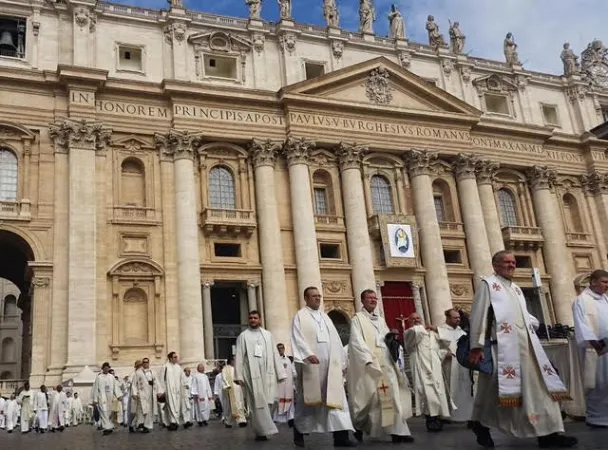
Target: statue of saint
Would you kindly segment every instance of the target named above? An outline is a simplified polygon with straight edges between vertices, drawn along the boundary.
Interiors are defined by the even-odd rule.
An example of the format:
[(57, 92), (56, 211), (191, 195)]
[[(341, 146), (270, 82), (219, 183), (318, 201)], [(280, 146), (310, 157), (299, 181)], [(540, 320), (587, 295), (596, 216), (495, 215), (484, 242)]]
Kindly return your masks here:
[(578, 62), (578, 58), (570, 47), (570, 43), (564, 43), (562, 52), (561, 53), (561, 59), (563, 63), (564, 69), (564, 75), (568, 77), (578, 74), (580, 71), (580, 67)]
[(339, 28), (339, 12), (335, 0), (324, 0), (324, 4), (323, 8), (325, 20), (328, 27)]
[(291, 0), (278, 0), (278, 2), (280, 10), (280, 19), (283, 20), (291, 20), (292, 18), (292, 4)]
[(506, 36), (504, 40), (504, 44), (503, 46), (505, 58), (507, 63), (511, 65), (521, 65), (521, 62), (519, 60), (518, 53), (517, 49), (518, 47), (514, 40), (513, 34), (510, 31)]
[(255, 19), (260, 20), (261, 18), (262, 0), (246, 0), (246, 4), (248, 5), (249, 9), (249, 19)]
[(426, 28), (428, 32), (429, 40), (429, 45), (436, 49), (443, 47), (446, 47), (446, 43), (444, 37), (440, 32), (439, 26), (435, 23), (433, 15), (429, 15), (427, 19)]
[(450, 25), (449, 33), (452, 49), (453, 54), (462, 54), (464, 49), (466, 38), (459, 26), (459, 22), (457, 21)]
[(400, 12), (394, 3), (391, 7), (391, 11), (388, 16), (390, 25), (390, 37), (394, 39), (405, 39), (405, 27), (403, 18)]
[(360, 31), (363, 33), (367, 33), (374, 34), (373, 23), (376, 18), (375, 14), (375, 10), (371, 0), (360, 0), (359, 12), (360, 22)]
[(183, 8), (183, 0), (167, 0), (171, 7)]

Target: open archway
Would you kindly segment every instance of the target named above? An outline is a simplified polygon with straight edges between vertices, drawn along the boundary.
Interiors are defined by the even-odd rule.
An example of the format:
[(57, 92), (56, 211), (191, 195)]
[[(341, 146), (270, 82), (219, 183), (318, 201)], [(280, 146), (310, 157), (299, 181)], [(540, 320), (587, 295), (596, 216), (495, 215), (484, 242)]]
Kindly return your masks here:
[(350, 335), (350, 321), (348, 317), (344, 312), (340, 310), (334, 309), (327, 313), (330, 318), (335, 326), (341, 339), (343, 345), (348, 344)]

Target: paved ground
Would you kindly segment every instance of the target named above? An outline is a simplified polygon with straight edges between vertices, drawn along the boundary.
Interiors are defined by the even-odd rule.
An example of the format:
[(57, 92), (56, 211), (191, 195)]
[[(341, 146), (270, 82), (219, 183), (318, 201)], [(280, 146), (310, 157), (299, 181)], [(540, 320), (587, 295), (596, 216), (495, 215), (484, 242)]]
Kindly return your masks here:
[[(254, 442), (251, 429), (225, 429), (217, 420), (205, 428), (193, 428), (176, 432), (170, 432), (160, 429), (147, 435), (131, 434), (122, 429), (109, 436), (103, 436), (90, 426), (86, 425), (68, 429), (62, 433), (38, 435), (34, 433), (23, 435), (0, 432), (0, 449), (21, 450), (87, 450), (106, 449), (111, 450), (142, 449), (149, 450), (198, 449), (204, 447), (217, 450), (246, 450), (253, 449), (266, 450), (285, 449), (294, 450), (291, 431), (285, 426), (280, 427), (280, 434), (265, 443)], [(398, 447), (413, 450), (428, 450), (440, 448), (482, 449), (476, 445), (473, 434), (465, 427), (453, 425), (447, 426), (443, 432), (438, 434), (430, 434), (425, 431), (423, 422), (419, 419), (411, 419), (409, 423), (416, 441), (414, 444), (402, 444)], [(578, 450), (593, 450), (607, 447), (608, 437), (608, 430), (591, 430), (582, 423), (566, 423), (567, 432), (579, 438)], [(535, 440), (516, 440), (493, 433), (498, 448), (517, 448), (521, 450), (538, 448)], [(332, 449), (331, 439), (325, 436), (309, 436), (307, 440), (307, 450)], [(395, 444), (380, 442), (366, 442), (359, 447), (364, 448), (373, 448), (373, 450), (395, 449)]]

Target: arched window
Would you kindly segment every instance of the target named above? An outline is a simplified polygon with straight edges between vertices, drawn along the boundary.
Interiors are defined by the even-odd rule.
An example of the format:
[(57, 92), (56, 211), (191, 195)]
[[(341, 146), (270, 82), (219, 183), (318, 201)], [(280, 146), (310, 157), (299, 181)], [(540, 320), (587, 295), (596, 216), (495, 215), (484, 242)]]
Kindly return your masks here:
[(438, 222), (455, 222), (450, 192), (450, 188), (446, 181), (442, 179), (437, 179), (432, 183), (434, 204), (436, 214)]
[(514, 226), (518, 226), (518, 220), (517, 216), (515, 199), (512, 193), (508, 190), (503, 188), (498, 191), (498, 198), (502, 222), (503, 226), (509, 227)]
[(4, 317), (13, 317), (18, 315), (17, 300), (15, 296), (13, 295), (9, 295), (5, 297), (4, 304), (4, 309), (3, 313)]
[(123, 335), (125, 344), (144, 344), (148, 343), (148, 302), (146, 293), (142, 289), (136, 288), (131, 288), (124, 294), (123, 301), (123, 311), (124, 315), (123, 326)]
[(1, 360), (3, 363), (14, 362), (16, 354), (15, 342), (12, 338), (8, 337), (2, 341), (1, 349), (2, 353), (1, 356)]
[(563, 203), (565, 215), (566, 223), (568, 231), (573, 232), (584, 232), (583, 226), (577, 202), (574, 196), (570, 193), (566, 193), (563, 197)]
[(335, 208), (333, 200), (333, 191), (331, 175), (324, 170), (316, 170), (313, 175), (313, 185), (314, 203), (315, 215), (322, 216), (335, 215)]
[(230, 170), (222, 166), (218, 166), (211, 169), (209, 175), (209, 202), (211, 208), (226, 209), (236, 209), (236, 199), (234, 178)]
[(388, 179), (381, 175), (374, 175), (371, 179), (371, 184), (372, 205), (374, 214), (393, 214), (394, 210), (391, 185)]
[(0, 148), (0, 201), (17, 201), (18, 171), (18, 163), (16, 155), (11, 151), (6, 149)]
[(133, 158), (126, 158), (121, 165), (121, 204), (129, 206), (133, 206), (142, 207), (146, 205), (145, 169), (143, 164), (139, 159)]

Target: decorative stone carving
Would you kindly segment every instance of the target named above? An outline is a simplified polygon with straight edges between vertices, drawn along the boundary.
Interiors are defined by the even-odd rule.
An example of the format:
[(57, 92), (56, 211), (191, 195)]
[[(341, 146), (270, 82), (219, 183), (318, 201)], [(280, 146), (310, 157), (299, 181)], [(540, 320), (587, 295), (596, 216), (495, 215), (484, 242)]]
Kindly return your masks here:
[(495, 179), (496, 173), (500, 166), (499, 163), (487, 160), (481, 160), (476, 163), (475, 173), (477, 177), (477, 181), (478, 185), (483, 185), (488, 184), (492, 185)]
[(434, 16), (430, 15), (427, 17), (426, 29), (428, 33), (429, 41), (429, 45), (435, 49), (443, 48), (447, 47), (444, 36), (440, 32), (439, 26), (434, 22)]
[(466, 40), (466, 37), (460, 28), (459, 22), (455, 21), (452, 25), (451, 21), (450, 24), (449, 32), (452, 52), (458, 55), (463, 53), (464, 48)]
[(280, 13), (280, 19), (283, 20), (291, 20), (292, 18), (292, 4), (291, 0), (278, 0), (279, 7)]
[(471, 79), (471, 67), (467, 66), (463, 66), (460, 68), (462, 80), (466, 83), (468, 83)]
[(175, 22), (168, 25), (164, 28), (164, 33), (166, 42), (171, 44), (174, 40), (178, 42), (182, 42), (185, 38), (187, 33), (187, 27), (185, 23), (179, 22)]
[(404, 20), (402, 15), (394, 3), (391, 7), (391, 11), (388, 15), (389, 22), (390, 28), (390, 37), (393, 39), (406, 39), (406, 34)]
[(344, 43), (341, 41), (332, 41), (332, 52), (334, 56), (336, 59), (340, 59), (343, 55), (344, 49)]
[(390, 75), (387, 69), (383, 67), (380, 67), (371, 71), (369, 76), (366, 81), (366, 94), (369, 100), (377, 104), (388, 104), (392, 101), (393, 97), (392, 93), (394, 89), (390, 86), (389, 79)]
[(323, 8), (324, 16), (327, 26), (334, 28), (339, 28), (339, 12), (336, 4), (336, 0), (324, 0), (324, 4)]
[(475, 154), (469, 154), (459, 153), (454, 160), (452, 164), (452, 167), (457, 179), (461, 180), (466, 179), (474, 179), (476, 176), (476, 172), (477, 166), (480, 162), (480, 157)]
[(452, 60), (447, 58), (443, 58), (441, 62), (442, 64), (442, 68), (445, 74), (449, 77), (451, 74), (453, 70), (454, 66), (454, 64)]
[(322, 287), (324, 295), (330, 296), (334, 296), (346, 293), (348, 287), (346, 281), (340, 281), (335, 280), (331, 281), (322, 281)]
[(408, 167), (408, 170), (411, 177), (415, 177), (421, 175), (429, 175), (435, 171), (438, 161), (439, 153), (426, 150), (413, 149), (404, 154), (404, 159)]
[(582, 85), (574, 85), (566, 88), (566, 94), (570, 102), (573, 103), (579, 100), (583, 100), (589, 91), (589, 87)]
[(264, 34), (259, 33), (255, 33), (252, 37), (252, 43), (253, 47), (256, 51), (256, 52), (260, 53), (264, 50), (265, 42), (265, 38)]
[(184, 131), (170, 130), (167, 134), (156, 133), (154, 137), (157, 149), (161, 152), (161, 156), (168, 157), (172, 156), (175, 160), (184, 158), (193, 159), (195, 152), (202, 143), (202, 133), (191, 133), (188, 131)]
[(351, 144), (341, 142), (335, 153), (339, 160), (340, 170), (355, 169), (360, 170), (363, 156), (369, 151), (368, 146), (360, 145), (355, 143)]
[(277, 155), (281, 149), (281, 144), (273, 141), (269, 139), (265, 140), (253, 139), (249, 147), (249, 151), (254, 167), (257, 167), (267, 165), (274, 167)]
[(407, 68), (411, 65), (411, 58), (412, 56), (410, 52), (406, 51), (403, 51), (399, 53), (399, 60), (402, 66), (402, 67)]
[(249, 8), (249, 19), (257, 20), (261, 20), (262, 0), (246, 0), (246, 3)]
[(554, 186), (557, 179), (557, 171), (553, 169), (546, 166), (537, 166), (535, 165), (527, 171), (527, 175), (528, 179), (530, 185), (533, 190), (548, 189), (552, 189)]
[(183, 0), (167, 0), (171, 7), (172, 8), (183, 8)]
[(315, 142), (311, 140), (307, 140), (306, 138), (296, 138), (289, 136), (283, 146), (283, 153), (288, 161), (288, 165), (299, 164), (307, 164), (310, 156), (311, 150), (315, 148)]
[(68, 152), (70, 148), (74, 148), (88, 149), (96, 151), (103, 151), (110, 143), (112, 130), (104, 128), (102, 124), (93, 122), (89, 122), (83, 119), (78, 121), (68, 119), (59, 123), (49, 125), (49, 137), (54, 140), (55, 147), (55, 151), (60, 152)]
[(608, 50), (600, 40), (594, 40), (593, 42), (589, 43), (586, 49), (582, 52), (581, 59), (581, 67), (584, 77), (591, 82), (596, 85), (604, 88), (608, 87)]
[(36, 21), (33, 21), (32, 24), (32, 31), (34, 36), (38, 36), (39, 34), (40, 26), (40, 22)]
[(287, 51), (291, 55), (295, 50), (297, 39), (296, 34), (287, 32), (283, 34), (279, 37), (279, 41), (281, 50), (284, 54)]
[(594, 171), (589, 174), (585, 174), (581, 176), (581, 181), (583, 188), (585, 192), (594, 195), (608, 193), (608, 174), (602, 174), (597, 171)]
[(360, 0), (359, 10), (360, 28), (360, 32), (366, 34), (374, 34), (373, 23), (376, 19), (375, 9), (373, 5), (372, 0)]
[(521, 65), (521, 62), (519, 60), (518, 52), (517, 50), (518, 46), (515, 42), (513, 35), (510, 31), (506, 36), (503, 43), (503, 49), (506, 61), (509, 65)]
[(560, 56), (563, 63), (564, 69), (564, 76), (569, 77), (576, 75), (580, 73), (580, 66), (578, 62), (578, 58), (570, 47), (570, 43), (563, 43), (563, 49)]
[(74, 18), (75, 22), (81, 29), (86, 27), (88, 24), (89, 28), (90, 33), (91, 32), (95, 31), (96, 23), (96, 17), (95, 13), (91, 11), (84, 7), (79, 7), (74, 10)]
[(40, 287), (38, 288), (47, 287), (50, 285), (50, 278), (46, 277), (34, 277), (32, 280), (32, 285), (35, 287)]
[(468, 290), (466, 285), (456, 284), (452, 284), (454, 285), (450, 285), (450, 288), (451, 294), (457, 297), (461, 297), (466, 295), (467, 293), (468, 295)]

